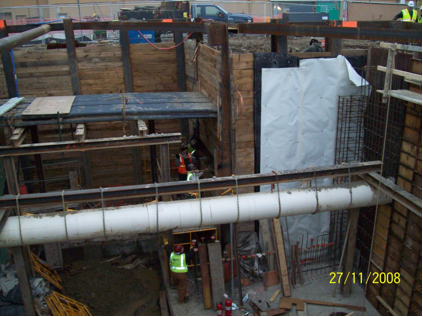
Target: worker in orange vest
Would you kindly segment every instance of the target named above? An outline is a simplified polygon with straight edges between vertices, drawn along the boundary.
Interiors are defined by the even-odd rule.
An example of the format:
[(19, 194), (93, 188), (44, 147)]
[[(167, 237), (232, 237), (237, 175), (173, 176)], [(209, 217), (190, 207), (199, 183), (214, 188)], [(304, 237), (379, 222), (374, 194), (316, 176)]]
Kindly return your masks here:
[(401, 19), (401, 21), (406, 22), (417, 22), (418, 16), (417, 10), (414, 10), (414, 1), (409, 1), (407, 5), (408, 5), (408, 8), (403, 10), (395, 16), (393, 20)]
[(187, 167), (194, 167), (196, 162), (195, 158), (188, 151), (188, 147), (184, 144), (181, 145), (180, 153), (176, 155), (175, 165), (178, 167), (179, 179), (180, 181), (184, 181), (187, 179), (188, 169)]

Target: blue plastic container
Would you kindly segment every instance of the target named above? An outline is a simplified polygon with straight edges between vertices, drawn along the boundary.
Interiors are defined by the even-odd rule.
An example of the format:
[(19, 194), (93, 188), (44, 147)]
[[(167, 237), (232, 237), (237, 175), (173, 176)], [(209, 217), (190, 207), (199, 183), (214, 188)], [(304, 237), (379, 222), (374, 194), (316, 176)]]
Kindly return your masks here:
[[(138, 31), (128, 31), (129, 39), (129, 43), (133, 44), (140, 43), (147, 43), (147, 41), (140, 35)], [(155, 43), (155, 31), (140, 31), (151, 43)]]

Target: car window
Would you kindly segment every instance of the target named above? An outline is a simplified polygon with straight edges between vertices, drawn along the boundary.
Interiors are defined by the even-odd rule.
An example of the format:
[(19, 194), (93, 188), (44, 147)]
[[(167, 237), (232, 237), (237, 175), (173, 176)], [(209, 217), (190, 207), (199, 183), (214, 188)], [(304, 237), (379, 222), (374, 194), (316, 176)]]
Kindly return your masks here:
[(193, 12), (194, 11), (193, 17), (196, 18), (201, 17), (201, 7), (194, 7), (193, 10), (194, 8)]
[(205, 8), (205, 12), (206, 16), (217, 16), (219, 14), (220, 10), (217, 8), (213, 6), (206, 6)]

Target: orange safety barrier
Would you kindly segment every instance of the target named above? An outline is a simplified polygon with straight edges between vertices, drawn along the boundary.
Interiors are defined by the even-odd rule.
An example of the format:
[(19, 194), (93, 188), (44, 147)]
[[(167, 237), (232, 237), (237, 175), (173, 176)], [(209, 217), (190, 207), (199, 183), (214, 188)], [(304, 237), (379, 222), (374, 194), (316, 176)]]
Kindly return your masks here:
[(346, 27), (357, 28), (357, 21), (343, 21), (342, 23), (342, 27)]

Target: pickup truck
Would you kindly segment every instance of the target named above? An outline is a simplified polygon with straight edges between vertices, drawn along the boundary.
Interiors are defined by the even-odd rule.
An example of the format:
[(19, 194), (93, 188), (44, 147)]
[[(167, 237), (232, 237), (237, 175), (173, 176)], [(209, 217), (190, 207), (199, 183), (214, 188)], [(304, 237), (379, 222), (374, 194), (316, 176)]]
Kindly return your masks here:
[(228, 12), (219, 6), (214, 4), (191, 4), (187, 1), (162, 1), (160, 7), (135, 7), (135, 9), (126, 9), (122, 8), (119, 16), (119, 20), (139, 20), (160, 19), (203, 18), (201, 19), (228, 23), (249, 23), (253, 22), (253, 18), (251, 16), (244, 14), (234, 14)]
[(214, 4), (191, 4), (191, 18), (201, 18), (204, 20), (210, 20), (223, 22), (228, 23), (252, 23), (254, 19), (250, 16), (245, 14), (238, 14), (230, 13), (225, 10), (219, 6)]

